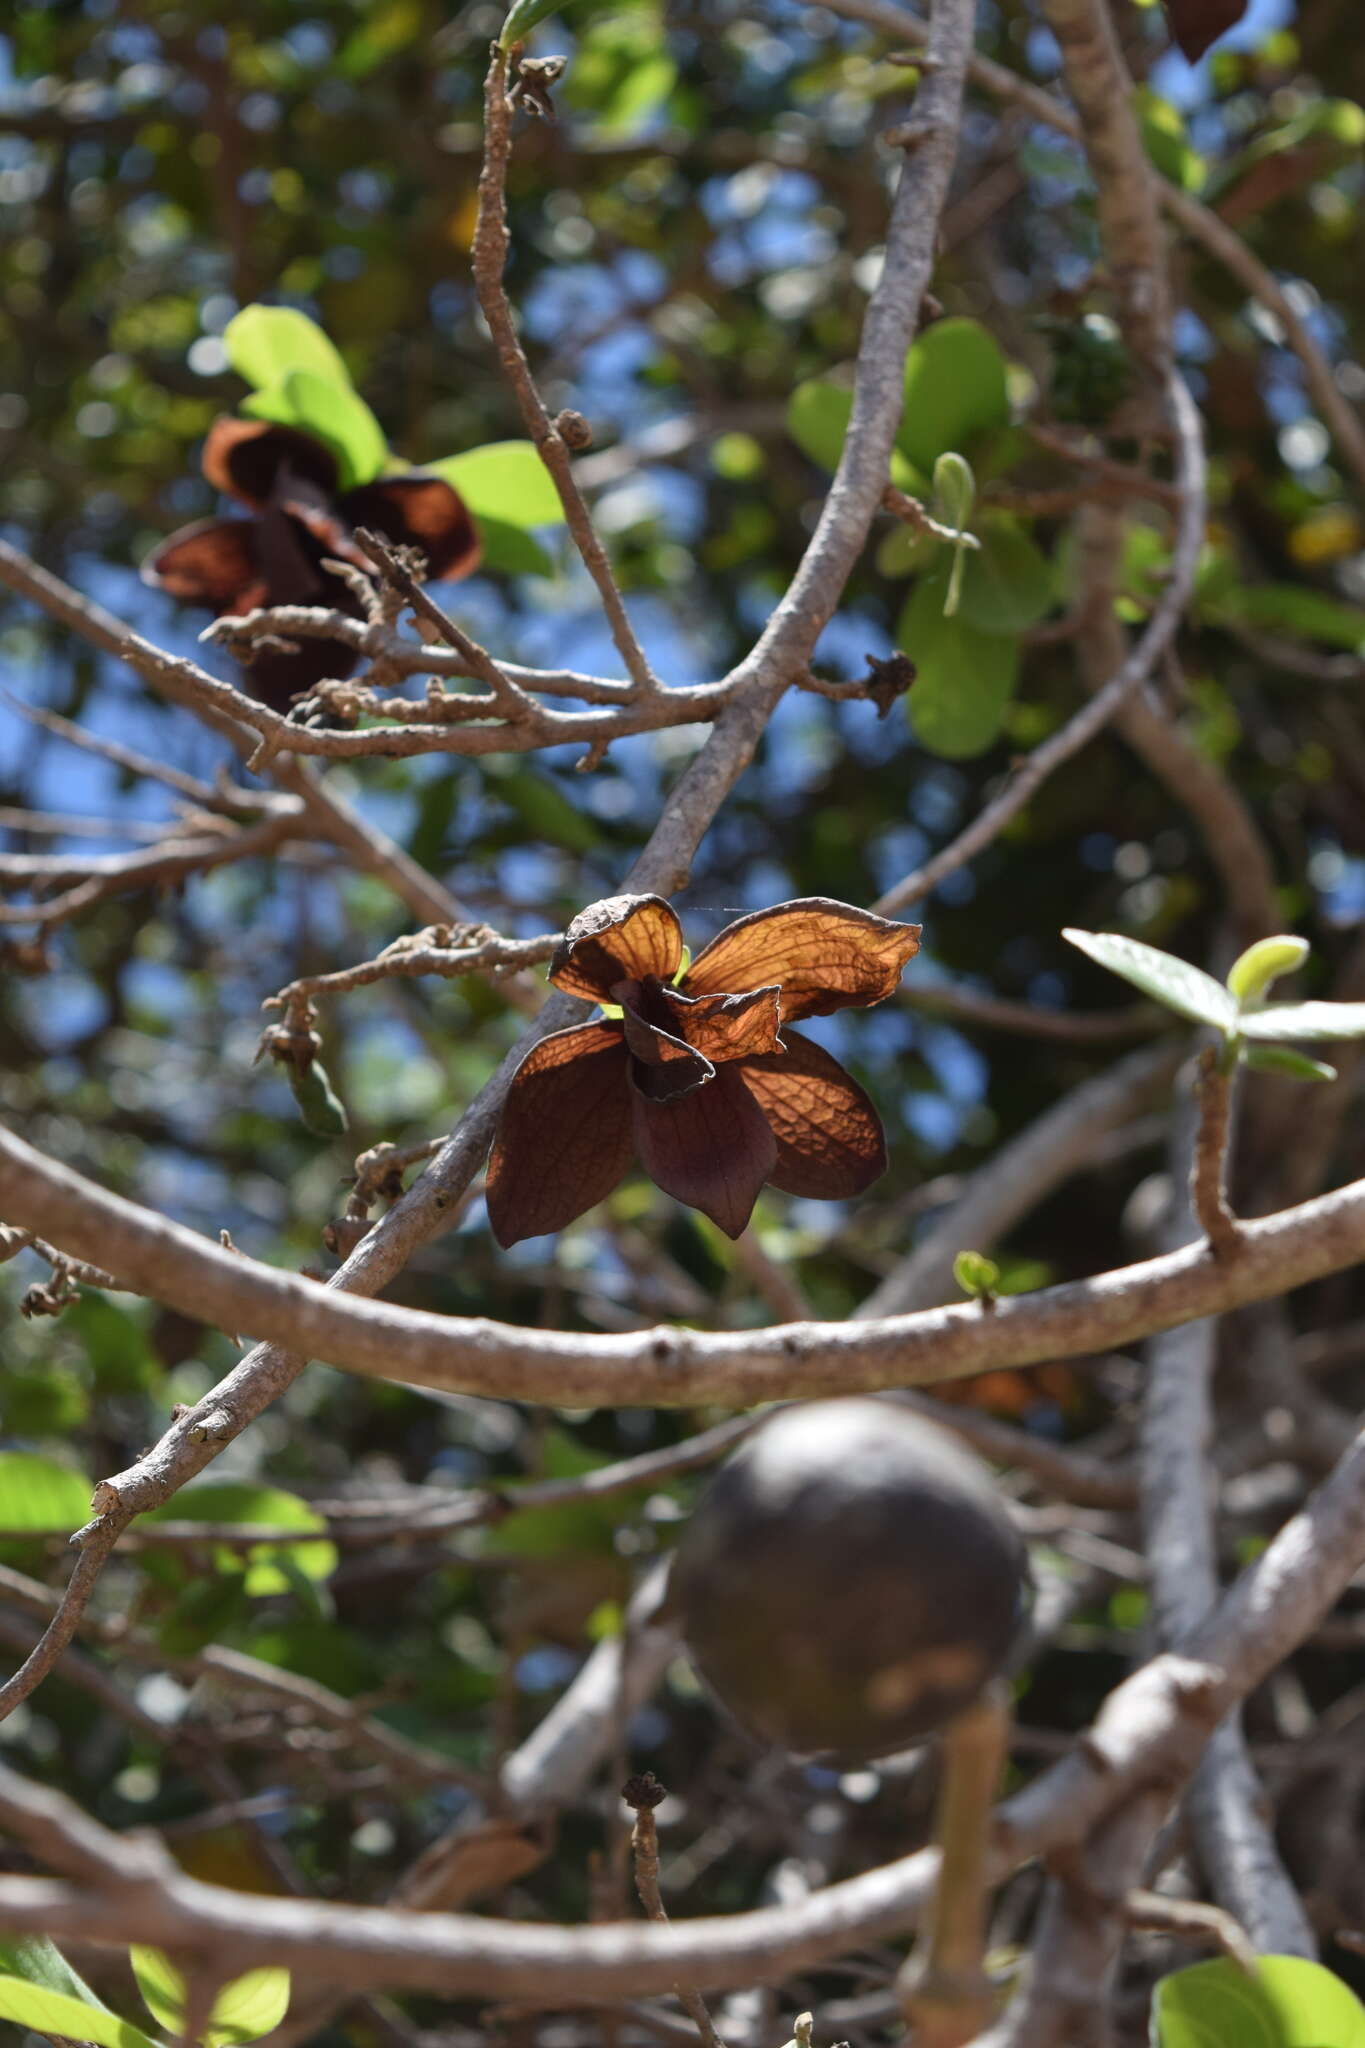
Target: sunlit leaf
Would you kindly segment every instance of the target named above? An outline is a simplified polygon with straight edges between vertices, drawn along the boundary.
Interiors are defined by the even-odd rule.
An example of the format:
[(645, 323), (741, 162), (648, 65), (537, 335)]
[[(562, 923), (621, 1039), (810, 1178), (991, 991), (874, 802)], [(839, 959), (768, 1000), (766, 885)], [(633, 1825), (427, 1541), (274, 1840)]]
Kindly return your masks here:
[(86, 2041), (98, 2044), (98, 2048), (158, 2048), (151, 2038), (131, 2023), (86, 2000), (8, 1975), (0, 1975), (0, 2019), (43, 2035), (77, 2042)]
[(1336, 1003), (1324, 1001), (1311, 1001), (1298, 1004), (1271, 1005), (1242, 1015), (1238, 1029), (1249, 1038), (1272, 1040), (1338, 1040), (1365, 1037), (1365, 1003)]
[(984, 514), (977, 527), (978, 548), (963, 557), (958, 614), (966, 623), (985, 633), (1016, 635), (1043, 619), (1053, 607), (1053, 577), (1050, 565), (1020, 522), (1008, 514)]
[(366, 403), (349, 385), (340, 385), (307, 368), (290, 370), (279, 384), (254, 393), (243, 402), (243, 412), (311, 433), (331, 450), (338, 462), (340, 487), (345, 491), (373, 480), (383, 471), (389, 457), (383, 429)]
[(1159, 1981), (1154, 1994), (1151, 2033), (1154, 2048), (1365, 2048), (1365, 2009), (1340, 1979), (1320, 1964), (1296, 1957), (1269, 1956), (1258, 1959), (1254, 1978), (1225, 1957), (1175, 1972)]
[(477, 520), (492, 519), (522, 530), (563, 523), (564, 513), (558, 491), (534, 444), (523, 439), (489, 444), (425, 465), (429, 471), (443, 478), (458, 491)]
[(1157, 949), (1121, 935), (1065, 929), (1062, 936), (1095, 961), (1181, 1016), (1228, 1033), (1249, 1028), (1254, 1018), (1239, 1019), (1238, 1005), (1227, 989), (1197, 967)]
[(348, 389), (352, 383), (343, 359), (323, 330), (303, 313), (293, 308), (250, 304), (231, 319), (222, 334), (230, 365), (257, 391), (278, 388), (292, 371), (306, 371)]
[(1244, 1005), (1254, 1003), (1277, 979), (1302, 967), (1311, 949), (1306, 940), (1292, 935), (1281, 935), (1260, 940), (1244, 951), (1233, 964), (1226, 978), (1227, 986), (1236, 999)]
[(69, 1534), (89, 1520), (93, 1481), (65, 1465), (41, 1456), (23, 1452), (0, 1452), (0, 1525), (6, 1529)]
[[(279, 1967), (266, 1967), (247, 1972), (223, 1987), (216, 1998), (207, 2024), (198, 2037), (205, 2048), (238, 2048), (263, 2036), (278, 2025), (288, 2010), (291, 1988), (289, 1971)], [(141, 1995), (156, 2020), (174, 2037), (183, 2031), (187, 1980), (164, 1953), (151, 1947), (133, 1946), (128, 1953)]]

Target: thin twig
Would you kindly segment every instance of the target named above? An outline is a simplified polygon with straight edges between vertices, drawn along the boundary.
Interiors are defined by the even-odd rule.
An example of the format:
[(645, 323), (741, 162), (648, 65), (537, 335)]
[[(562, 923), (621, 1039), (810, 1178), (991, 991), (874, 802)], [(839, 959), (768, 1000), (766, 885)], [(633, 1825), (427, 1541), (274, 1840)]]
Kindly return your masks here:
[(1239, 1224), (1228, 1204), (1226, 1186), (1233, 1076), (1225, 1070), (1216, 1047), (1204, 1047), (1200, 1052), (1196, 1085), (1200, 1115), (1191, 1168), (1191, 1200), (1196, 1218), (1216, 1256), (1225, 1257), (1238, 1242)]
[[(628, 1779), (622, 1789), (622, 1799), (636, 1814), (631, 1840), (636, 1886), (642, 1904), (651, 1921), (667, 1926), (668, 1921), (659, 1886), (659, 1853), (654, 1809), (666, 1796), (666, 1790), (650, 1772)], [(673, 1987), (707, 2048), (724, 2048), (699, 1991), (681, 1980)]]
[(524, 421), (559, 494), (571, 536), (599, 594), (616, 645), (632, 681), (643, 695), (657, 691), (659, 686), (633, 628), (607, 557), (573, 475), (569, 447), (541, 399), (516, 330), (503, 282), (510, 241), (506, 204), (506, 178), (511, 152), (513, 106), (508, 96), (508, 57), (496, 44), (485, 83), (485, 138), (472, 257), (475, 288), (501, 365), (515, 396)]

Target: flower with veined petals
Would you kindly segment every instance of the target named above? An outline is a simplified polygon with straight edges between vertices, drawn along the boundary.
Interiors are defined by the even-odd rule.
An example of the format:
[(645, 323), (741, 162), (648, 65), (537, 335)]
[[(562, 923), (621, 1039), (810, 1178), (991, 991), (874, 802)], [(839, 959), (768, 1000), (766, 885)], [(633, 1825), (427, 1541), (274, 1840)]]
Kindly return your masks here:
[[(276, 604), (323, 606), (356, 618), (365, 616), (360, 599), (347, 582), (322, 566), (328, 558), (345, 560), (370, 573), (374, 567), (352, 538), (356, 527), (372, 528), (393, 543), (420, 549), (433, 580), (470, 574), (480, 558), (480, 542), (471, 515), (457, 492), (441, 478), (420, 473), (386, 476), (339, 494), (337, 461), (325, 443), (298, 428), (224, 416), (215, 421), (205, 441), (201, 463), (206, 480), (256, 515), (248, 519), (207, 519), (182, 528), (159, 545), (142, 565), (143, 580), (187, 603), (205, 605), (222, 617)], [(282, 713), (325, 677), (344, 678), (356, 667), (357, 653), (333, 641), (298, 641), (292, 651), (263, 647), (247, 668), (247, 687), (254, 696)]]
[(621, 1015), (549, 1035), (533, 1048), (517, 1070), (503, 1108), (490, 1162), (487, 1200), (492, 1229), (501, 1245), (560, 1230), (611, 1192), (636, 1158), (659, 1188), (705, 1213), (732, 1238), (741, 1234), (764, 1184), (798, 1196), (838, 1199), (859, 1195), (886, 1169), (881, 1121), (866, 1094), (822, 1047), (787, 1027), (793, 1020), (880, 1002), (894, 991), (906, 962), (918, 951), (919, 930), (822, 897), (801, 899), (744, 917), (727, 927), (679, 974), (684, 955), (678, 918), (663, 898), (647, 895), (606, 898), (574, 918), (552, 960), (549, 979), (563, 991), (621, 1010)]

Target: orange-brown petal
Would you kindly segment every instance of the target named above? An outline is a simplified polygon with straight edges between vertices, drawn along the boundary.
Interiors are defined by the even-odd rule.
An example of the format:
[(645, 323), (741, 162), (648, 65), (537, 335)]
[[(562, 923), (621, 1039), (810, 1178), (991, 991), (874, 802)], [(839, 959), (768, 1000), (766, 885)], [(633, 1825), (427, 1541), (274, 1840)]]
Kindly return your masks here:
[(461, 496), (441, 478), (416, 475), (382, 479), (346, 493), (340, 504), (353, 528), (372, 528), (396, 544), (419, 548), (426, 557), (426, 576), (433, 581), (462, 577), (473, 572), (481, 556), (481, 542), (473, 520)]
[(336, 460), (323, 443), (304, 431), (266, 421), (222, 417), (214, 422), (206, 438), (201, 459), (202, 474), (217, 489), (236, 498), (252, 510), (262, 510), (269, 500), (282, 469), (309, 481), (328, 494), (337, 486)]
[(677, 917), (666, 901), (656, 895), (619, 895), (588, 906), (569, 925), (551, 963), (550, 980), (561, 989), (595, 1002), (612, 1002), (612, 988), (624, 981), (641, 981), (652, 975), (668, 983), (682, 960), (682, 936)]
[(504, 1249), (525, 1238), (559, 1231), (610, 1193), (630, 1167), (633, 1149), (631, 1097), (627, 1076), (629, 1058), (619, 1024), (595, 1023), (550, 1035), (534, 1046), (514, 1075), (501, 1115), (489, 1165), (487, 1203), (493, 1233)]
[(622, 1022), (626, 1044), (632, 1056), (631, 1078), (638, 1091), (652, 1101), (670, 1101), (710, 1081), (716, 1071), (710, 1060), (680, 1038), (646, 1019), (627, 997), (622, 1004)]
[(889, 921), (867, 911), (824, 898), (800, 899), (742, 918), (725, 929), (696, 956), (681, 984), (686, 993), (696, 995), (777, 983), (782, 988), (782, 1016), (785, 1021), (881, 1002), (895, 990), (906, 962), (919, 950), (919, 927)]
[(141, 565), (142, 580), (186, 603), (205, 605), (219, 611), (226, 609), (245, 610), (264, 600), (265, 584), (257, 565), (253, 545), (253, 521), (204, 520), (177, 530), (157, 547)]
[(775, 984), (737, 994), (721, 994), (693, 997), (671, 987), (658, 990), (658, 998), (674, 1021), (676, 1034), (716, 1064), (763, 1054), (782, 1052), (780, 990)]
[(862, 1193), (884, 1172), (887, 1162), (882, 1120), (867, 1095), (828, 1052), (801, 1034), (788, 1030), (785, 1055), (752, 1059), (735, 1069), (765, 1115), (776, 1141), (777, 1160), (768, 1177), (771, 1185), (789, 1194), (826, 1199), (846, 1199)]
[(756, 1100), (743, 1083), (738, 1067), (719, 1068), (713, 1080), (670, 1103), (655, 1103), (634, 1092), (635, 1145), (643, 1168), (661, 1189), (709, 1216), (728, 1236), (738, 1237), (746, 1226), (759, 1192), (777, 1159), (777, 1142)]

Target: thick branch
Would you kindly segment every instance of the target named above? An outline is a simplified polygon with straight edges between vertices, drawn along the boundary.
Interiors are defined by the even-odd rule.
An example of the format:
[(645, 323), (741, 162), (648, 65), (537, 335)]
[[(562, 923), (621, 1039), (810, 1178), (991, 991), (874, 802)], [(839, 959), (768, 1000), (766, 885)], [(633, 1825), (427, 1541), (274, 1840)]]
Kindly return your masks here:
[[(479, 1319), (447, 1318), (348, 1295), (247, 1259), (103, 1190), (0, 1130), (0, 1214), (83, 1257), (95, 1257), (138, 1290), (224, 1328), (248, 1330), (359, 1373), (406, 1383), (561, 1406), (751, 1404), (767, 1399), (853, 1392), (965, 1377), (987, 1370), (1108, 1350), (1189, 1320), (1285, 1291), (1365, 1259), (1365, 1181), (1244, 1227), (1235, 1250), (1222, 1260), (1195, 1246), (1090, 1279), (1002, 1300), (986, 1315), (974, 1302), (871, 1323), (797, 1324), (718, 1334), (671, 1327), (613, 1336), (523, 1329)], [(362, 1243), (349, 1266), (391, 1272), (430, 1229), (452, 1169), (438, 1162)], [(490, 1083), (458, 1151), (466, 1163), (485, 1139), (495, 1085)]]

